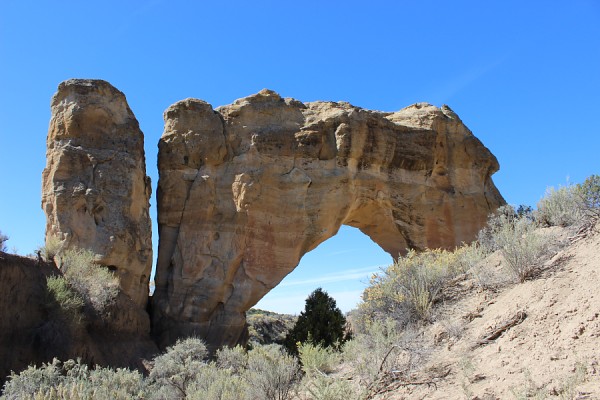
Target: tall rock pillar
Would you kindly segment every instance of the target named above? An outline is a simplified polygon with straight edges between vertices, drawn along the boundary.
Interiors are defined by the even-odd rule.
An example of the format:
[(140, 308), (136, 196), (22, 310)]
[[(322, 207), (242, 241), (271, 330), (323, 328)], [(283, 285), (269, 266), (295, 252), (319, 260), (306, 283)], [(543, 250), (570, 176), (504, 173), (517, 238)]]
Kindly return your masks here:
[(149, 216), (150, 180), (145, 171), (144, 139), (137, 120), (128, 105), (124, 94), (105, 81), (95, 80), (72, 79), (61, 83), (51, 102), (51, 117), (47, 140), (47, 163), (43, 172), (42, 207), (46, 215), (46, 242), (53, 236), (61, 240), (63, 249), (76, 247), (94, 251), (98, 262), (112, 270), (119, 276), (122, 291), (141, 307), (145, 307), (148, 299), (148, 285), (152, 264), (151, 220)]

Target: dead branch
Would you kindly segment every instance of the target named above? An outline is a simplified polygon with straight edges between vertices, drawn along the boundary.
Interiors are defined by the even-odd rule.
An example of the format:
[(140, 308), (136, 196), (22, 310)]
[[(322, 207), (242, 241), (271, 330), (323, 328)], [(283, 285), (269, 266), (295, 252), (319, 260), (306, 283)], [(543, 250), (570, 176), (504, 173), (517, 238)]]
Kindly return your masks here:
[(508, 330), (524, 321), (527, 315), (525, 311), (518, 311), (513, 317), (505, 321), (499, 326), (494, 328), (491, 332), (487, 334), (481, 339), (477, 343), (475, 347), (480, 346), (486, 345), (492, 342), (497, 339)]

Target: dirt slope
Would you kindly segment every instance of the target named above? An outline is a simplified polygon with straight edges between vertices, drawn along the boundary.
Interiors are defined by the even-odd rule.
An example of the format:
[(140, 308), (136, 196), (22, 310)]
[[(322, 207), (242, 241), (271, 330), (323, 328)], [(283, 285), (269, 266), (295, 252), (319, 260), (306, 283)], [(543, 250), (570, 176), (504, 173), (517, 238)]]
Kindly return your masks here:
[[(414, 376), (415, 381), (425, 381), (433, 384), (408, 385), (378, 398), (385, 399), (498, 399), (528, 398), (600, 399), (600, 234), (596, 233), (565, 248), (550, 260), (537, 278), (521, 284), (511, 284), (496, 293), (468, 289), (472, 282), (461, 283), (471, 295), (447, 306), (435, 325), (431, 326), (425, 334), (431, 340), (433, 352), (426, 367)], [(500, 268), (500, 257), (494, 254), (487, 262), (496, 262)]]

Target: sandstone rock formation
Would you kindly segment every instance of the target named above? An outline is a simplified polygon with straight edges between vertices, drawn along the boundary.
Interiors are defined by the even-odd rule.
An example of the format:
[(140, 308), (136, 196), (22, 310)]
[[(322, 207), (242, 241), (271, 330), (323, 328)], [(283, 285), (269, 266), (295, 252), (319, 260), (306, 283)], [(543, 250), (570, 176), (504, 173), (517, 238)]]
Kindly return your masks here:
[(47, 163), (43, 173), (42, 206), (47, 216), (46, 241), (55, 236), (63, 242), (63, 248), (78, 247), (92, 250), (96, 255), (97, 261), (115, 271), (119, 276), (122, 289), (138, 305), (145, 308), (148, 298), (148, 285), (152, 264), (151, 225), (149, 215), (150, 180), (146, 175), (142, 132), (122, 93), (105, 81), (73, 79), (61, 83), (51, 102), (52, 113), (47, 140)]
[(205, 102), (193, 99), (182, 100), (166, 109), (164, 132), (159, 144), (158, 218), (160, 239), (153, 310), (153, 329), (162, 347), (173, 342), (180, 336), (195, 334), (204, 337), (212, 348), (245, 341), (245, 312), (295, 268), (303, 255), (337, 233), (342, 224), (357, 227), (394, 257), (408, 248), (450, 248), (474, 238), (490, 212), (505, 202), (492, 182), (491, 175), (500, 168), (495, 158), (448, 107), (437, 108), (423, 103), (413, 105), (395, 113), (385, 113), (361, 109), (346, 103), (318, 102), (304, 104), (292, 99), (285, 99), (268, 89), (215, 110)]
[(54, 357), (64, 361), (78, 358), (87, 363), (114, 367), (128, 367), (144, 370), (143, 360), (152, 358), (158, 351), (150, 336), (150, 322), (146, 312), (137, 305), (125, 294), (121, 293), (103, 316), (86, 311), (82, 325), (75, 330), (62, 316), (60, 307), (47, 291), (46, 278), (59, 275), (59, 271), (53, 263), (0, 252), (0, 335), (0, 387), (11, 371), (19, 372), (29, 365), (52, 361)]

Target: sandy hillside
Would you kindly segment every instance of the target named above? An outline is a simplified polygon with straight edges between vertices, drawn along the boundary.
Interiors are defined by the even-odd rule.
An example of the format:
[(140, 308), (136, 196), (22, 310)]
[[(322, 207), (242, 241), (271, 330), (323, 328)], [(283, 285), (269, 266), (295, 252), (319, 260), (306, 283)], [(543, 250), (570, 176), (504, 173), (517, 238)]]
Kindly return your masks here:
[[(596, 233), (563, 248), (546, 263), (537, 277), (522, 284), (509, 284), (496, 291), (483, 291), (477, 288), (473, 281), (465, 280), (457, 284), (458, 301), (450, 301), (442, 310), (435, 324), (424, 333), (432, 348), (428, 364), (410, 379), (418, 384), (403, 386), (396, 390), (379, 395), (379, 399), (518, 399), (523, 398), (600, 399), (600, 234)], [(500, 273), (501, 257), (496, 253), (487, 259)]]

